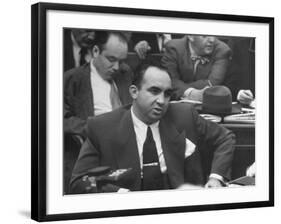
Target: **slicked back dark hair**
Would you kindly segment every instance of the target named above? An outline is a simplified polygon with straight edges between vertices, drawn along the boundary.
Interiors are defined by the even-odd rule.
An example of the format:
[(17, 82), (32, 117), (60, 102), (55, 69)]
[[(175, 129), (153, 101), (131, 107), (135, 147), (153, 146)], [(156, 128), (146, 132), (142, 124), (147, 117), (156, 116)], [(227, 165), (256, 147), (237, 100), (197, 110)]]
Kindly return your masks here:
[(126, 33), (118, 31), (96, 31), (95, 34), (95, 39), (93, 43), (93, 46), (97, 45), (101, 53), (104, 49), (105, 45), (106, 44), (108, 40), (111, 35), (117, 36), (121, 42), (126, 43), (128, 44), (128, 40), (129, 41), (126, 35)]
[(133, 78), (132, 85), (134, 85), (138, 87), (140, 90), (141, 86), (141, 83), (143, 80), (144, 75), (148, 68), (151, 67), (155, 67), (159, 69), (160, 70), (167, 72), (169, 74), (166, 68), (163, 67), (158, 61), (151, 59), (146, 59), (148, 60), (143, 60), (136, 68), (134, 72), (134, 76)]

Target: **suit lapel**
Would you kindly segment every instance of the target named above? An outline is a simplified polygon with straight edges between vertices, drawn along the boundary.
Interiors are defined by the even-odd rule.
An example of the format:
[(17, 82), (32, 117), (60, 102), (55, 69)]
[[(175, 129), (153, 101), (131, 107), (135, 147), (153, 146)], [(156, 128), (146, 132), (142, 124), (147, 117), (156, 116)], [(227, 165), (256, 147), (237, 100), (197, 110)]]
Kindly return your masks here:
[(172, 123), (168, 120), (167, 116), (160, 121), (159, 128), (161, 139), (162, 147), (167, 168), (167, 171), (170, 182), (172, 188), (175, 188), (184, 183), (184, 164), (185, 142), (185, 131), (184, 131), (180, 133), (178, 131)]
[(125, 105), (132, 102), (132, 99), (129, 93), (129, 87), (131, 84), (131, 79), (132, 75), (131, 71), (127, 66), (126, 64), (122, 63), (119, 70), (115, 75), (114, 80), (116, 84), (118, 91), (119, 97), (122, 104), (123, 105)]
[(115, 157), (119, 168), (132, 168), (133, 170), (132, 175), (130, 175), (131, 183), (129, 179), (128, 181), (131, 189), (139, 190), (140, 189), (141, 177), (140, 161), (138, 151), (135, 133), (131, 116), (130, 109), (128, 109), (123, 116), (120, 121), (120, 126), (117, 131), (117, 135), (116, 140), (114, 143), (114, 147)]
[(184, 44), (185, 48), (184, 50), (184, 54), (182, 58), (182, 61), (181, 66), (182, 64), (181, 70), (181, 74), (185, 74), (182, 76), (182, 80), (186, 82), (190, 82), (193, 81), (193, 63), (191, 59), (191, 55), (189, 47), (189, 42), (187, 37), (184, 37)]
[(81, 89), (81, 100), (82, 104), (80, 105), (82, 109), (83, 108), (84, 108), (83, 111), (87, 111), (87, 114), (85, 114), (86, 117), (93, 116), (94, 116), (94, 106), (93, 93), (91, 85), (91, 78), (90, 64), (88, 63), (84, 65), (83, 68), (81, 76), (81, 84), (82, 82)]
[[(133, 172), (130, 176), (131, 180), (128, 180), (131, 189), (140, 190), (141, 176), (140, 162), (137, 145), (135, 133), (131, 116), (130, 109), (126, 108), (128, 109), (123, 116), (120, 121), (120, 126), (117, 130), (117, 136), (115, 142), (113, 142), (115, 150), (114, 151), (117, 164), (119, 168), (133, 168)], [(185, 137), (185, 131), (180, 133), (166, 116), (160, 122), (159, 126), (159, 130), (161, 138), (162, 147), (167, 168), (167, 172), (169, 177), (170, 183), (172, 188), (175, 188), (184, 183), (184, 169)]]

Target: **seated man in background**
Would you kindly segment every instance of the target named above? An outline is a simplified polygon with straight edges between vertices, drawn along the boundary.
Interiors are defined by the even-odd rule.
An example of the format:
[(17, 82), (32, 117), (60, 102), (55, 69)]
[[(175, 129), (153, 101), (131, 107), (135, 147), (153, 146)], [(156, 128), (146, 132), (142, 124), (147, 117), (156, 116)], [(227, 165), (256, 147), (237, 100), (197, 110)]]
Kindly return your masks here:
[(88, 117), (99, 115), (113, 110), (132, 101), (128, 89), (131, 83), (132, 76), (132, 72), (126, 64), (120, 62), (127, 57), (128, 46), (126, 37), (120, 32), (114, 32), (96, 31), (92, 52), (93, 52), (93, 57), (91, 61), (77, 68), (72, 69), (64, 73), (64, 139), (65, 187), (69, 185), (69, 181), (73, 166), (78, 155), (81, 144), (86, 137), (85, 128)]
[[(207, 187), (218, 187), (223, 186), (225, 180), (229, 180), (234, 149), (235, 138), (233, 133), (221, 126), (201, 118), (193, 107), (188, 104), (169, 104), (172, 93), (172, 82), (167, 70), (156, 64), (144, 63), (139, 66), (130, 89), (130, 93), (133, 99), (133, 104), (118, 109), (114, 111), (89, 120), (87, 128), (87, 138), (82, 147), (73, 171), (71, 182), (72, 193), (106, 192), (127, 191), (173, 189), (180, 187), (183, 183), (190, 183)], [(107, 184), (91, 191), (87, 190), (89, 186), (85, 185), (88, 171), (101, 166), (108, 166), (114, 169), (122, 169), (131, 168), (133, 173), (119, 184)], [(200, 149), (195, 146), (201, 141), (206, 141), (214, 150), (210, 177), (206, 178), (203, 173), (200, 154)]]
[(95, 31), (90, 29), (69, 29), (65, 28), (63, 32), (64, 32), (64, 71), (66, 71), (73, 68), (78, 67), (90, 61), (92, 57), (92, 47), (95, 36)]
[(132, 76), (132, 72), (128, 66), (124, 64), (120, 64), (120, 61), (124, 60), (127, 56), (128, 46), (126, 37), (120, 32), (113, 32), (97, 31), (92, 51), (93, 53), (93, 58), (90, 62), (80, 67), (67, 71), (64, 75), (64, 129), (65, 133), (79, 134), (83, 136), (83, 131), (88, 117), (97, 115), (109, 112), (123, 105), (131, 102), (131, 98), (129, 94), (128, 88), (131, 82)]
[(173, 84), (176, 89), (173, 99), (185, 99), (201, 101), (204, 89), (210, 86), (223, 84), (231, 58), (231, 50), (228, 45), (212, 36), (188, 35), (180, 39), (176, 39), (169, 41), (166, 45), (166, 50), (162, 58), (162, 65), (167, 68), (173, 81)]

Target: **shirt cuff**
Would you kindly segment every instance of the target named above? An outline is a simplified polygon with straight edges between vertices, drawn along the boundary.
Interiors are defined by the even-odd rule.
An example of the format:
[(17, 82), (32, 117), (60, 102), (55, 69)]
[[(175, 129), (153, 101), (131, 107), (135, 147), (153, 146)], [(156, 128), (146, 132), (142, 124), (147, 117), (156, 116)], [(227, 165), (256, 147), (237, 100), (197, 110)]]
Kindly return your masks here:
[(224, 180), (225, 179), (221, 176), (217, 174), (213, 173), (211, 173), (209, 177), (209, 178), (213, 178), (218, 180), (224, 183), (225, 183)]
[(125, 193), (130, 191), (130, 190), (125, 188), (121, 188), (116, 192), (119, 193)]
[(237, 95), (237, 100), (240, 101), (241, 95), (243, 91), (244, 90), (239, 90), (238, 94)]
[(193, 88), (188, 88), (188, 89), (184, 91), (183, 98), (188, 99), (190, 99), (191, 92), (195, 89)]

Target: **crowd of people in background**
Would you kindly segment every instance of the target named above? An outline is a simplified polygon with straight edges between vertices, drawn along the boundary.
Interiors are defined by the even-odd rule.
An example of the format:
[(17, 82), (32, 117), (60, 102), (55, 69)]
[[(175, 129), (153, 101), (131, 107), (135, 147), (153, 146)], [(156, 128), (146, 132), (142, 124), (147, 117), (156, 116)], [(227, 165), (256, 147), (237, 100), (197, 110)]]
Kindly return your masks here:
[[(254, 38), (217, 37), (208, 35), (151, 33), (108, 31), (84, 29), (64, 29), (64, 160), (65, 193), (80, 193), (85, 191), (83, 179), (87, 172), (92, 168), (108, 165), (115, 169), (119, 168), (134, 167), (135, 175), (119, 186), (105, 184), (100, 190), (104, 192), (126, 190), (145, 190), (177, 188), (186, 182), (197, 184), (203, 184), (208, 187), (224, 186), (225, 182), (230, 179), (229, 175), (234, 149), (235, 139), (232, 132), (214, 123), (201, 118), (193, 107), (180, 105), (170, 105), (169, 102), (183, 100), (189, 101), (202, 102), (206, 89), (224, 85), (231, 90), (232, 100), (251, 107), (255, 107), (254, 92)], [(204, 179), (200, 165), (199, 153), (193, 153), (199, 139), (204, 139), (215, 148), (210, 175)], [(135, 71), (126, 61), (129, 51), (138, 57), (140, 64)], [(163, 137), (165, 132), (169, 133), (175, 140), (182, 131), (186, 134), (177, 141), (165, 142)], [(157, 150), (144, 164), (144, 152), (147, 144), (151, 151)], [(150, 60), (152, 55), (158, 55), (157, 60)], [(135, 152), (129, 152), (128, 146), (135, 148)], [(68, 187), (71, 178), (71, 188)], [(117, 151), (120, 147), (124, 149)]]

